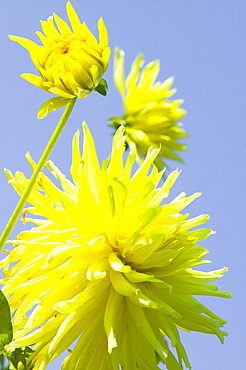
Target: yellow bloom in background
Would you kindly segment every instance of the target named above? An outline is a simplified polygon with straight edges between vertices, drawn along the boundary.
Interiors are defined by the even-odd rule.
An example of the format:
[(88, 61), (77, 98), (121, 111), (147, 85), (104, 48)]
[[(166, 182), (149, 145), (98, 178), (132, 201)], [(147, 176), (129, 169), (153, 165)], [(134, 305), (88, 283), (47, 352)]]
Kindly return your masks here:
[(69, 0), (66, 5), (67, 13), (72, 28), (55, 13), (45, 21), (40, 21), (43, 32), (36, 32), (43, 45), (41, 46), (32, 41), (22, 37), (9, 35), (10, 39), (17, 42), (28, 50), (31, 58), (40, 76), (27, 73), (20, 75), (25, 79), (36, 86), (44, 90), (55, 94), (59, 96), (48, 100), (41, 106), (38, 115), (39, 119), (45, 117), (48, 113), (57, 109), (65, 105), (72, 99), (76, 97), (83, 98), (87, 96), (93, 89), (106, 96), (107, 88), (107, 84), (105, 80), (100, 78), (106, 72), (110, 55), (110, 49), (108, 46), (108, 38), (107, 31), (102, 18), (98, 20), (99, 42), (97, 40), (87, 27), (85, 23), (81, 23), (77, 15)]
[[(136, 157), (135, 149), (131, 150), (124, 165), (123, 156), (125, 148), (124, 126), (119, 128), (114, 136), (110, 159), (99, 164), (93, 139), (88, 128), (84, 122), (84, 142), (82, 156), (79, 147), (79, 130), (74, 136), (72, 149), (71, 182), (50, 160), (46, 166), (61, 184), (61, 190), (42, 172), (29, 198), (30, 207), (23, 214), (24, 221), (35, 225), (32, 229), (21, 232), (13, 243), (13, 248), (0, 264), (4, 274), (3, 292), (9, 300), (13, 315), (14, 338), (7, 349), (34, 345), (34, 352), (27, 360), (29, 369), (44, 370), (48, 364), (78, 340), (63, 362), (62, 369), (109, 370), (119, 369), (132, 370), (158, 369), (158, 362), (164, 362), (169, 370), (180, 370), (184, 365), (190, 369), (190, 364), (180, 338), (179, 329), (215, 334), (222, 343), (226, 334), (221, 328), (226, 322), (200, 303), (194, 296), (201, 295), (230, 298), (230, 293), (221, 291), (210, 281), (217, 280), (226, 269), (209, 272), (198, 271), (195, 267), (210, 261), (202, 259), (208, 251), (197, 244), (212, 233), (209, 229), (199, 227), (210, 218), (205, 214), (194, 218), (180, 212), (201, 194), (197, 193), (188, 197), (183, 192), (170, 202), (166, 201), (172, 186), (180, 173), (173, 171), (163, 184), (158, 186), (163, 174), (153, 164), (160, 149), (150, 148), (145, 159), (133, 175), (132, 167)], [(19, 194), (23, 192), (29, 180), (20, 171), (13, 176), (10, 171), (5, 171), (10, 183)], [(35, 164), (28, 153), (27, 158), (34, 170)], [(26, 218), (27, 211), (32, 214), (39, 218)]]
[(170, 90), (173, 80), (172, 76), (162, 83), (155, 81), (160, 69), (160, 64), (158, 60), (152, 62), (148, 64), (142, 69), (144, 61), (142, 54), (137, 56), (132, 65), (130, 73), (125, 80), (124, 63), (124, 51), (116, 48), (114, 60), (114, 78), (115, 84), (122, 97), (124, 109), (124, 116), (111, 118), (111, 125), (116, 128), (123, 123), (126, 131), (126, 141), (130, 148), (135, 146), (137, 151), (137, 159), (140, 164), (144, 159), (150, 146), (161, 147), (159, 154), (155, 160), (155, 164), (160, 171), (165, 165), (164, 159), (171, 159), (183, 162), (177, 152), (186, 150), (186, 146), (177, 142), (179, 138), (184, 138), (188, 136), (179, 121), (185, 116), (186, 111), (180, 108), (184, 100), (168, 100), (175, 93), (175, 89)]

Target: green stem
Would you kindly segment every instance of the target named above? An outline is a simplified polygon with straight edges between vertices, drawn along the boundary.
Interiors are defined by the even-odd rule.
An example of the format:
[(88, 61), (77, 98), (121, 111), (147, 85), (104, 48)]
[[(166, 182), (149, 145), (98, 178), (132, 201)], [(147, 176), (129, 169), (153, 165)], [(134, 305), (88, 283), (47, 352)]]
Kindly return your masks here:
[(43, 168), (49, 157), (51, 152), (55, 145), (62, 131), (65, 126), (75, 104), (76, 97), (69, 102), (64, 111), (62, 116), (51, 137), (32, 175), (27, 186), (18, 203), (7, 224), (2, 234), (0, 241), (0, 251), (1, 251), (9, 236), (14, 227), (23, 208), (28, 199), (29, 196), (36, 182), (39, 173)]

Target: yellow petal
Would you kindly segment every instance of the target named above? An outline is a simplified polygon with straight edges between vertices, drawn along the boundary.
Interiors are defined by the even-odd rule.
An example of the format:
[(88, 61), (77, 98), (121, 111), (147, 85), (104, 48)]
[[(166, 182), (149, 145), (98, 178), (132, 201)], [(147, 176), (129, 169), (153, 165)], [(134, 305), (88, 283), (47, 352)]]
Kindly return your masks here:
[(46, 91), (50, 90), (48, 89), (50, 88), (45, 87), (43, 83), (45, 81), (40, 77), (32, 74), (26, 73), (22, 74), (21, 77), (25, 79), (25, 80), (42, 89)]
[(71, 99), (59, 97), (55, 97), (53, 98), (52, 98), (43, 103), (39, 109), (37, 118), (38, 117), (40, 119), (46, 117), (46, 115), (53, 111), (62, 107), (68, 104)]
[(60, 36), (59, 32), (57, 30), (54, 25), (53, 16), (51, 16), (46, 20), (48, 21), (40, 21), (41, 26), (44, 33), (49, 39), (55, 39)]
[(115, 48), (114, 61), (114, 81), (116, 86), (123, 98), (125, 97), (125, 84), (124, 65), (124, 51), (119, 49), (120, 48)]
[(146, 65), (142, 72), (142, 74), (139, 83), (139, 87), (146, 89), (146, 90), (150, 88), (154, 82), (159, 72), (160, 68), (160, 66), (159, 61), (154, 61)]
[(126, 86), (128, 94), (130, 94), (130, 92), (137, 83), (137, 82), (139, 78), (139, 74), (144, 61), (143, 55), (139, 54), (134, 61), (131, 67), (131, 70), (126, 80)]
[(17, 36), (9, 35), (9, 37), (12, 41), (16, 41), (17, 42), (22, 46), (28, 50), (30, 52), (34, 52), (37, 50), (38, 46), (37, 44), (32, 41), (22, 37)]
[(70, 1), (68, 1), (66, 5), (67, 12), (68, 16), (70, 22), (74, 33), (78, 32), (80, 28), (81, 23), (79, 18), (72, 5)]
[(64, 35), (70, 34), (71, 32), (70, 28), (67, 23), (63, 20), (56, 14), (54, 12), (53, 16), (57, 25), (58, 28), (61, 34)]
[(107, 30), (105, 26), (104, 22), (102, 18), (100, 18), (98, 22), (99, 38), (99, 42), (100, 46), (104, 49), (107, 48), (108, 44), (108, 35)]

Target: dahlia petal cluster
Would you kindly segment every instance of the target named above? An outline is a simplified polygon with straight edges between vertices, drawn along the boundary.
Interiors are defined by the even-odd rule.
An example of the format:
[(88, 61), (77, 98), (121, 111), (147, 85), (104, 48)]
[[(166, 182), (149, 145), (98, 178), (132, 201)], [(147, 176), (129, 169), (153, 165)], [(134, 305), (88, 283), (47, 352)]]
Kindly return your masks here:
[(42, 32), (36, 32), (43, 46), (41, 46), (32, 41), (22, 37), (9, 35), (10, 39), (17, 42), (29, 51), (32, 60), (40, 76), (27, 73), (20, 75), (29, 82), (42, 89), (59, 96), (50, 99), (41, 106), (38, 113), (38, 118), (43, 118), (49, 113), (67, 104), (73, 98), (83, 98), (90, 94), (93, 89), (105, 95), (106, 93), (105, 87), (106, 81), (102, 79), (102, 75), (106, 72), (110, 55), (110, 49), (108, 46), (108, 39), (107, 30), (101, 17), (98, 22), (99, 38), (99, 42), (84, 23), (81, 22), (69, 0), (66, 5), (67, 13), (71, 27), (55, 13), (45, 21), (41, 21)]
[(110, 125), (117, 128), (121, 125), (125, 126), (125, 132), (127, 145), (131, 148), (135, 146), (137, 154), (137, 159), (140, 164), (147, 154), (149, 146), (161, 148), (158, 155), (155, 160), (155, 164), (160, 171), (166, 165), (165, 158), (183, 162), (178, 152), (186, 150), (186, 146), (177, 141), (188, 136), (179, 121), (185, 116), (186, 111), (180, 107), (184, 100), (172, 100), (168, 99), (177, 91), (171, 88), (173, 81), (173, 76), (162, 82), (155, 82), (160, 69), (160, 62), (156, 60), (148, 64), (143, 69), (144, 59), (142, 54), (138, 55), (132, 64), (130, 72), (126, 79), (124, 68), (124, 51), (116, 48), (114, 60), (114, 78), (115, 84), (122, 98), (124, 110), (124, 115), (121, 117), (114, 117), (110, 119)]
[[(94, 142), (87, 125), (83, 122), (84, 138), (82, 155), (80, 150), (79, 131), (74, 135), (72, 149), (71, 182), (50, 160), (46, 166), (61, 186), (57, 186), (44, 173), (40, 174), (28, 201), (32, 205), (23, 212), (23, 221), (33, 223), (33, 228), (21, 232), (13, 242), (13, 248), (0, 263), (4, 271), (3, 292), (9, 300), (13, 318), (13, 341), (6, 347), (11, 348), (31, 346), (34, 351), (27, 360), (28, 369), (43, 370), (59, 355), (69, 349), (68, 355), (63, 362), (62, 370), (78, 369), (93, 370), (137, 370), (158, 369), (158, 362), (164, 362), (168, 370), (181, 370), (184, 366), (191, 368), (189, 360), (180, 338), (180, 330), (215, 334), (222, 343), (226, 334), (222, 328), (226, 322), (197, 300), (196, 296), (202, 295), (228, 298), (231, 294), (219, 290), (212, 282), (222, 276), (226, 269), (204, 272), (197, 269), (199, 265), (209, 262), (203, 258), (209, 252), (198, 244), (214, 232), (201, 226), (210, 218), (206, 214), (191, 218), (182, 210), (201, 194), (197, 193), (190, 196), (182, 193), (170, 201), (167, 200), (172, 186), (180, 174), (174, 170), (162, 184), (163, 170), (159, 172), (154, 163), (160, 152), (160, 148), (150, 147), (141, 165), (133, 173), (133, 165), (136, 159), (136, 149), (132, 148), (124, 161), (123, 156), (125, 149), (125, 127), (119, 127), (114, 136), (110, 158), (99, 164)], [(6, 169), (6, 176), (17, 193), (22, 194), (29, 181), (21, 171), (13, 174)], [(27, 158), (33, 169), (37, 166), (28, 153)], [(68, 348), (75, 342), (74, 349)]]

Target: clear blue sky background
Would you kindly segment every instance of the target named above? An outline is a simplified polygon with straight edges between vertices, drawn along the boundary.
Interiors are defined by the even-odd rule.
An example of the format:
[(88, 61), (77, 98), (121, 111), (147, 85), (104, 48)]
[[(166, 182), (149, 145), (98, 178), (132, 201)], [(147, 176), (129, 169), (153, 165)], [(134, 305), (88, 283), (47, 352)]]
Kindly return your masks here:
[[(81, 19), (85, 21), (91, 30), (97, 33), (96, 22), (102, 15), (108, 28), (111, 49), (118, 46), (125, 50), (127, 70), (138, 52), (144, 53), (146, 62), (156, 59), (161, 61), (159, 80), (163, 81), (171, 75), (175, 76), (176, 98), (185, 98), (184, 108), (189, 112), (183, 124), (190, 136), (185, 142), (190, 149), (182, 155), (186, 164), (168, 163), (172, 169), (181, 168), (182, 173), (171, 194), (174, 198), (181, 190), (191, 194), (199, 190), (204, 194), (187, 209), (193, 217), (206, 212), (212, 216), (208, 226), (218, 232), (201, 244), (212, 252), (208, 255), (212, 262), (210, 270), (229, 265), (230, 271), (218, 283), (221, 290), (230, 290), (234, 295), (233, 299), (207, 298), (202, 299), (209, 307), (228, 321), (226, 329), (230, 334), (223, 347), (215, 336), (193, 333), (182, 333), (182, 338), (194, 370), (221, 369), (244, 369), (245, 333), (245, 235), (245, 156), (246, 78), (245, 74), (246, 60), (246, 1), (242, 0), (179, 0), (129, 0), (121, 1), (103, 0), (73, 0), (73, 4)], [(0, 170), (0, 229), (3, 229), (19, 197), (6, 182), (2, 169), (6, 167), (13, 171), (20, 170), (29, 176), (31, 172), (23, 154), (28, 150), (38, 160), (62, 112), (58, 110), (42, 120), (36, 120), (37, 108), (51, 96), (28, 83), (19, 77), (22, 72), (35, 72), (27, 51), (7, 38), (8, 34), (19, 35), (38, 41), (34, 32), (40, 29), (39, 20), (44, 20), (54, 12), (66, 19), (65, 0), (22, 1), (0, 0), (0, 34), (1, 56), (0, 61), (1, 81)], [(111, 132), (107, 125), (108, 117), (122, 115), (121, 99), (112, 82), (112, 58), (106, 76), (109, 86), (109, 92), (106, 98), (94, 93), (84, 100), (78, 101), (69, 123), (50, 157), (68, 176), (71, 156), (71, 138), (82, 121), (86, 120), (95, 138), (100, 159), (104, 159), (110, 154)], [(61, 360), (56, 360), (48, 369), (59, 369)], [(18, 222), (13, 236), (26, 227)]]

